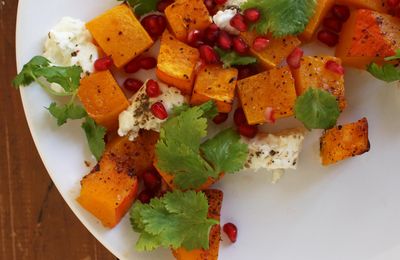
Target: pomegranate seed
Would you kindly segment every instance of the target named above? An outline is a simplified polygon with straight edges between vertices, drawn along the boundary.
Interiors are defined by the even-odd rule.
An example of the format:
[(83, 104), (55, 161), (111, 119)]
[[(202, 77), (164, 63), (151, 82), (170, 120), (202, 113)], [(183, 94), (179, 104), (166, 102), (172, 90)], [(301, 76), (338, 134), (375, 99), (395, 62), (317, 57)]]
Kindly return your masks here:
[(228, 50), (232, 48), (232, 39), (230, 35), (225, 31), (221, 31), (219, 34), (217, 43), (219, 47), (225, 50)]
[(137, 196), (139, 197), (137, 197), (140, 202), (144, 204), (148, 204), (150, 201), (154, 196), (155, 195), (151, 192), (146, 190), (144, 190)]
[(228, 115), (230, 114), (224, 113), (219, 113), (215, 118), (214, 116), (213, 122), (216, 124), (222, 124), (224, 122), (228, 119)]
[(245, 41), (239, 36), (237, 36), (233, 38), (233, 47), (236, 52), (240, 54), (246, 54), (248, 52), (249, 48), (249, 47)]
[(326, 62), (325, 67), (326, 69), (331, 71), (340, 75), (344, 75), (345, 71), (343, 66), (342, 66), (336, 62), (331, 60), (330, 60)]
[(150, 108), (152, 113), (155, 117), (160, 119), (163, 120), (168, 118), (168, 114), (164, 106), (161, 102), (156, 102)]
[(158, 82), (150, 79), (150, 80), (147, 81), (146, 88), (146, 92), (149, 97), (153, 98), (158, 97), (161, 93), (161, 91)]
[(230, 21), (230, 25), (236, 29), (241, 32), (244, 32), (248, 30), (248, 27), (246, 23), (243, 15), (239, 13), (237, 13)]
[(94, 67), (96, 71), (103, 71), (107, 70), (111, 68), (113, 64), (113, 60), (112, 60), (111, 56), (105, 56), (107, 57), (100, 58), (95, 61), (94, 66)]
[(126, 79), (123, 85), (126, 89), (135, 93), (142, 87), (144, 83), (140, 80), (132, 78), (127, 78), (129, 79)]
[(270, 42), (270, 40), (266, 37), (260, 37), (262, 36), (258, 37), (253, 41), (253, 49), (257, 51), (261, 51), (265, 50), (268, 46)]
[(205, 39), (208, 44), (213, 45), (216, 41), (218, 37), (219, 33), (219, 29), (217, 25), (213, 23), (205, 30)]
[(161, 15), (157, 15), (153, 14), (153, 15), (146, 16), (146, 17), (142, 19), (141, 23), (147, 32), (153, 37), (157, 37), (161, 35), (164, 31), (167, 25), (167, 22), (165, 17)]
[(247, 121), (244, 111), (242, 108), (237, 108), (234, 114), (234, 122), (238, 127), (245, 124), (248, 124)]
[(223, 230), (226, 234), (232, 243), (235, 243), (237, 239), (237, 235), (238, 231), (236, 226), (232, 223), (228, 223), (223, 226)]
[(222, 5), (226, 3), (228, 1), (226, 0), (214, 0), (214, 2), (218, 5)]
[(211, 16), (215, 14), (217, 10), (215, 7), (216, 7), (214, 0), (204, 0), (204, 3)]
[(190, 46), (197, 47), (198, 47), (203, 44), (203, 40), (204, 34), (202, 31), (196, 30), (192, 30), (188, 32), (187, 38), (187, 42)]
[(324, 30), (321, 30), (318, 34), (317, 36), (318, 40), (330, 47), (333, 47), (337, 45), (339, 40), (339, 36), (336, 34), (332, 32)]
[(246, 9), (243, 14), (246, 20), (253, 23), (257, 22), (260, 19), (261, 15), (260, 11), (256, 8), (248, 8), (250, 9)]
[(266, 123), (274, 124), (276, 120), (275, 117), (275, 112), (273, 108), (271, 107), (267, 107), (265, 111), (265, 112), (264, 116), (265, 114)]
[(387, 3), (390, 8), (395, 8), (400, 4), (400, 0), (387, 0)]
[(151, 57), (144, 57), (146, 58), (141, 58), (139, 61), (140, 66), (142, 69), (149, 70), (155, 68), (157, 64), (157, 60), (155, 58)]
[(342, 23), (339, 19), (335, 18), (331, 17), (333, 18), (325, 18), (323, 22), (324, 27), (334, 32), (339, 33), (341, 31), (342, 27)]
[(290, 68), (295, 69), (299, 69), (300, 67), (301, 58), (303, 57), (304, 53), (302, 49), (298, 47), (297, 46), (287, 58), (287, 62)]
[(340, 5), (334, 5), (332, 9), (332, 11), (333, 15), (343, 22), (347, 21), (350, 16), (350, 10), (348, 6)]
[(124, 69), (126, 73), (135, 73), (140, 70), (141, 67), (140, 66), (139, 59), (137, 58), (135, 58), (125, 65)]
[(218, 63), (219, 61), (219, 57), (218, 55), (212, 47), (208, 45), (203, 45), (199, 47), (200, 56), (206, 63), (207, 64), (211, 64)]
[(239, 126), (239, 131), (240, 135), (241, 135), (248, 138), (253, 138), (257, 135), (258, 131), (258, 127), (255, 125), (254, 125), (243, 124)]
[(157, 11), (162, 12), (160, 13), (164, 13), (165, 9), (170, 5), (175, 2), (173, 1), (175, 0), (162, 0), (158, 2), (157, 5)]
[(161, 178), (159, 174), (153, 171), (149, 171), (151, 172), (145, 172), (142, 177), (143, 178), (143, 182), (146, 188), (152, 191), (157, 191), (161, 186)]

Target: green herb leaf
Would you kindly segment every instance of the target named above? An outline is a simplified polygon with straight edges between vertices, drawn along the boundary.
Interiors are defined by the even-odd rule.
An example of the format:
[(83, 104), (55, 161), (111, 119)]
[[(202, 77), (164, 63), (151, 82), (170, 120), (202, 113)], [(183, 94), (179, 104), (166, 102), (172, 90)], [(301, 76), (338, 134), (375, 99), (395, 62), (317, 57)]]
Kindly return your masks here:
[(380, 80), (390, 83), (391, 82), (399, 81), (400, 79), (400, 71), (397, 67), (392, 64), (385, 64), (381, 66), (375, 63), (368, 64), (367, 71), (370, 73), (375, 77)]
[(92, 118), (88, 117), (87, 116), (85, 121), (82, 125), (82, 127), (86, 135), (90, 150), (97, 160), (100, 160), (105, 148), (105, 143), (104, 138), (106, 133), (106, 129), (105, 128), (101, 126), (96, 124), (96, 123)]
[(47, 59), (41, 56), (34, 56), (28, 63), (24, 65), (22, 70), (21, 71), (14, 79), (12, 83), (17, 88), (21, 86), (27, 86), (34, 82), (37, 78), (36, 73), (35, 73), (38, 69), (42, 68), (47, 67), (50, 65), (50, 61)]
[(81, 67), (77, 66), (65, 67), (52, 66), (50, 67), (43, 67), (36, 69), (34, 73), (36, 77), (43, 77), (50, 83), (57, 83), (63, 88), (66, 93), (73, 95), (79, 87), (80, 83), (80, 76), (83, 71)]
[(327, 129), (331, 128), (335, 125), (340, 114), (339, 106), (336, 97), (324, 90), (316, 88), (311, 87), (296, 100), (295, 108), (295, 114), (296, 118), (300, 120), (308, 129)]
[(60, 126), (66, 123), (68, 119), (79, 119), (83, 118), (87, 116), (87, 114), (85, 110), (82, 106), (76, 105), (74, 103), (63, 105), (65, 106), (59, 106), (54, 102), (53, 102), (48, 109), (51, 115), (57, 119), (57, 123), (59, 127)]
[(274, 37), (283, 37), (289, 35), (296, 35), (302, 33), (305, 29), (310, 20), (314, 14), (317, 4), (317, 0), (275, 0), (271, 1), (261, 0), (249, 0), (241, 5), (241, 9), (258, 8), (261, 12), (261, 19), (254, 25), (258, 33), (263, 34), (272, 33)]
[(397, 50), (395, 55), (394, 56), (390, 56), (385, 58), (385, 61), (392, 61), (400, 59), (400, 50)]
[(158, 4), (159, 0), (128, 0), (126, 1), (122, 0), (117, 0), (126, 2), (133, 8), (135, 13), (140, 16), (157, 10), (157, 2)]
[(208, 210), (208, 202), (204, 193), (192, 191), (183, 192), (176, 190), (166, 194), (161, 198), (152, 199), (149, 204), (135, 203), (130, 213), (130, 219), (133, 229), (141, 234), (136, 245), (136, 249), (140, 251), (149, 251), (160, 247), (176, 249), (182, 247), (188, 250), (201, 249), (209, 249), (209, 234), (212, 226), (219, 223), (217, 220), (207, 218)]
[(216, 52), (220, 55), (220, 59), (223, 63), (223, 67), (226, 68), (230, 68), (231, 66), (238, 65), (244, 65), (253, 64), (257, 62), (257, 58), (250, 56), (242, 56), (233, 51), (229, 51), (229, 52), (223, 50), (217, 47), (215, 47)]

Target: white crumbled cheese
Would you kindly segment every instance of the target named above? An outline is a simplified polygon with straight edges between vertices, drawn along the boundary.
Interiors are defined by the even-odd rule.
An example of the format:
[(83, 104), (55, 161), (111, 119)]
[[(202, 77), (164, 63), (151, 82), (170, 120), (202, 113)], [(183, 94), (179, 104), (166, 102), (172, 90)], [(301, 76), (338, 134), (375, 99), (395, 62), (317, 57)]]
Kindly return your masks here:
[(248, 1), (246, 0), (228, 0), (225, 5), (226, 6), (235, 6), (239, 7), (244, 3)]
[(87, 30), (83, 21), (69, 17), (64, 17), (55, 27), (51, 29), (45, 42), (43, 56), (50, 60), (54, 65), (63, 66), (68, 66), (77, 65), (82, 67), (84, 73), (90, 73), (94, 71), (94, 62), (98, 57), (98, 52), (97, 47), (93, 44), (91, 33)]
[(231, 34), (238, 35), (240, 32), (236, 29), (230, 25), (230, 20), (237, 14), (237, 10), (235, 9), (224, 9), (226, 10), (221, 10), (216, 13), (213, 17), (213, 20), (216, 25), (222, 30), (224, 30), (230, 33)]
[(118, 134), (121, 136), (129, 135), (129, 140), (133, 141), (138, 136), (140, 129), (151, 130), (159, 132), (162, 124), (165, 120), (162, 120), (155, 117), (150, 110), (150, 107), (157, 102), (162, 102), (162, 103), (169, 114), (174, 106), (179, 106), (187, 102), (185, 98), (176, 88), (166, 86), (160, 83), (159, 83), (162, 94), (155, 98), (150, 98), (146, 93), (146, 82), (140, 89), (130, 100), (131, 105), (119, 115), (119, 127)]

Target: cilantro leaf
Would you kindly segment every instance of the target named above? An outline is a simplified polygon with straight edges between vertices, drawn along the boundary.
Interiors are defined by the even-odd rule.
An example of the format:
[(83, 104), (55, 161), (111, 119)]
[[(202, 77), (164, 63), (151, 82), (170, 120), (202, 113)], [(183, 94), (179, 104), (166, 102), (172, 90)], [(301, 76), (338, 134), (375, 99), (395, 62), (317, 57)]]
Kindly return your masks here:
[(317, 4), (317, 0), (276, 0), (272, 1), (260, 0), (249, 0), (241, 5), (241, 9), (258, 8), (261, 12), (261, 19), (254, 25), (258, 33), (263, 34), (272, 33), (274, 37), (283, 37), (289, 35), (296, 35), (302, 33), (305, 29), (309, 21), (312, 17), (314, 15)]
[(135, 203), (130, 213), (130, 219), (132, 227), (135, 231), (141, 233), (136, 245), (136, 249), (140, 251), (149, 251), (160, 247), (176, 249), (183, 246), (186, 250), (201, 249), (209, 249), (209, 234), (212, 226), (219, 223), (217, 220), (207, 218), (208, 212), (208, 202), (204, 193), (192, 191), (183, 192), (178, 190), (165, 194), (163, 198), (152, 199), (149, 204)]
[(241, 170), (248, 156), (248, 148), (246, 144), (240, 142), (240, 137), (238, 133), (231, 128), (223, 131), (218, 134), (201, 145), (201, 149), (204, 154), (204, 157), (215, 166), (217, 172), (223, 172), (232, 173)]
[(392, 61), (400, 59), (400, 49), (398, 50), (397, 50), (395, 55), (387, 57), (383, 60), (387, 61)]
[(370, 73), (375, 77), (380, 80), (390, 83), (391, 82), (399, 81), (400, 79), (400, 69), (398, 69), (395, 65), (391, 64), (385, 64), (381, 66), (375, 63), (368, 64), (367, 71)]
[(27, 86), (34, 82), (37, 78), (36, 74), (36, 70), (42, 68), (47, 67), (50, 65), (50, 61), (47, 59), (41, 56), (34, 56), (28, 63), (24, 65), (22, 70), (21, 71), (14, 79), (12, 83), (17, 88), (21, 86)]
[(82, 123), (82, 127), (86, 135), (90, 150), (97, 160), (99, 160), (104, 151), (105, 147), (105, 143), (104, 138), (106, 133), (106, 129), (103, 127), (99, 125), (97, 125), (95, 121), (91, 118), (87, 116), (85, 121), (86, 122)]
[(231, 66), (238, 65), (245, 65), (252, 64), (257, 62), (257, 58), (250, 56), (242, 56), (233, 51), (229, 51), (229, 52), (223, 50), (217, 47), (215, 47), (216, 52), (220, 55), (220, 59), (223, 63), (223, 67), (226, 68), (230, 68)]
[[(209, 119), (211, 119), (215, 117), (218, 113), (218, 110), (214, 103), (215, 102), (210, 101), (205, 103), (204, 103), (198, 107), (203, 111), (205, 117)], [(179, 116), (182, 112), (186, 111), (191, 108), (190, 107), (189, 105), (185, 103), (184, 105), (178, 106), (173, 107), (172, 112), (173, 116)]]
[(61, 67), (55, 66), (49, 67), (43, 67), (35, 69), (35, 77), (43, 77), (50, 83), (57, 83), (63, 88), (66, 93), (71, 93), (71, 95), (79, 88), (80, 82), (80, 76), (83, 71), (80, 66)]
[(140, 16), (157, 10), (157, 2), (158, 4), (159, 0), (128, 0), (126, 1), (122, 0), (117, 0), (126, 2), (133, 8), (135, 13)]
[(296, 118), (300, 120), (308, 129), (327, 129), (331, 128), (335, 125), (340, 114), (339, 106), (335, 96), (324, 90), (316, 88), (310, 87), (305, 93), (298, 97), (296, 101), (295, 108), (295, 114)]
[(59, 106), (54, 102), (52, 103), (51, 103), (48, 109), (51, 115), (57, 119), (57, 123), (59, 127), (60, 126), (66, 123), (68, 119), (79, 119), (83, 118), (87, 116), (87, 114), (85, 110), (82, 106), (76, 105), (74, 103), (63, 105), (65, 106)]

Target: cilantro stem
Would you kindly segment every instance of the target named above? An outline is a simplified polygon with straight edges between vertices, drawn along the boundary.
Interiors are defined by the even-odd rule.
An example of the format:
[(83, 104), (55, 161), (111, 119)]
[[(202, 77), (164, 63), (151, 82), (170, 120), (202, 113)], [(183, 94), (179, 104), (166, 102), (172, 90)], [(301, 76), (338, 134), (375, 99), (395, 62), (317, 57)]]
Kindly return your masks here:
[(49, 94), (56, 96), (71, 96), (71, 93), (63, 92), (58, 92), (54, 90), (45, 83), (39, 79), (32, 73), (31, 74), (32, 78)]

